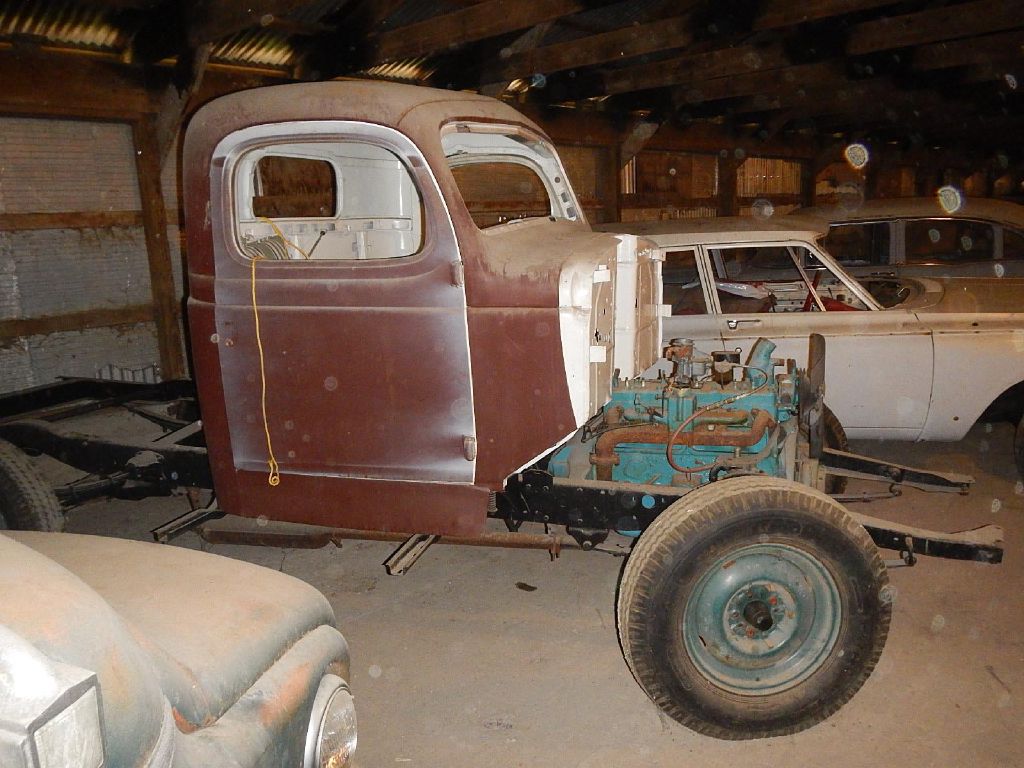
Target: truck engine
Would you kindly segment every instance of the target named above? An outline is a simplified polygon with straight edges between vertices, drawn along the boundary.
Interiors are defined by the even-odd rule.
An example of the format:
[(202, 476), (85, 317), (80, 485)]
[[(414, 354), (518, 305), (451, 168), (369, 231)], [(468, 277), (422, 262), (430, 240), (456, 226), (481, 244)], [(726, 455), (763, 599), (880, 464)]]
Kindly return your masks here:
[(554, 477), (691, 488), (730, 476), (756, 474), (793, 479), (797, 444), (799, 399), (794, 361), (773, 360), (775, 344), (763, 338), (755, 344), (745, 364), (740, 363), (738, 352), (718, 351), (703, 355), (689, 339), (673, 339), (664, 353), (673, 370), (654, 379), (614, 379), (611, 401), (568, 442), (551, 456), (547, 469)]

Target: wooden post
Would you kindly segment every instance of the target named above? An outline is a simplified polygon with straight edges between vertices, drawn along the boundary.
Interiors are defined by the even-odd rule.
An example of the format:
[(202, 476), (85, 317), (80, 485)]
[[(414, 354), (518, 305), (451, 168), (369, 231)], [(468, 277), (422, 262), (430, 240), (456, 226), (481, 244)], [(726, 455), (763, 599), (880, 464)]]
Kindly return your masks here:
[(724, 156), (720, 155), (718, 162), (719, 175), (718, 182), (718, 204), (717, 209), (718, 216), (733, 216), (738, 215), (737, 172), (740, 161), (730, 152)]
[(166, 379), (179, 378), (186, 375), (182, 351), (182, 335), (179, 320), (178, 301), (171, 268), (171, 255), (167, 237), (167, 219), (160, 178), (162, 160), (157, 143), (155, 122), (152, 116), (144, 116), (132, 123), (137, 173), (142, 210), (142, 215), (150, 274), (154, 314), (157, 329), (162, 377)]
[(800, 162), (800, 203), (802, 207), (811, 207), (815, 205), (816, 182), (816, 165), (814, 160), (805, 160)]

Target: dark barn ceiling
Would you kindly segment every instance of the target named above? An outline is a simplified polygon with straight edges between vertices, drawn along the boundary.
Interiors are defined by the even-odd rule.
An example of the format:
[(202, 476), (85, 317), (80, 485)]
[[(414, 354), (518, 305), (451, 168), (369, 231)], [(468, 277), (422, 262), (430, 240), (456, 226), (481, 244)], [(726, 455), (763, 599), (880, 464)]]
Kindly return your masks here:
[(155, 84), (171, 70), (180, 93), (194, 92), (202, 73), (228, 68), (246, 70), (270, 80), (379, 77), (455, 89), (473, 89), (542, 110), (555, 107), (599, 111), (627, 123), (639, 114), (652, 122), (686, 126), (702, 122), (775, 139), (865, 140), (903, 147), (939, 147), (980, 157), (1006, 154), (1019, 163), (1024, 145), (1024, 12), (1020, 0), (919, 1), (865, 0), (631, 0), (610, 3), (596, 0), (253, 0), (249, 1), (61, 0), (54, 2), (5, 2), (0, 5), (0, 44), (12, 52), (35, 50), (62, 56), (105, 58)]

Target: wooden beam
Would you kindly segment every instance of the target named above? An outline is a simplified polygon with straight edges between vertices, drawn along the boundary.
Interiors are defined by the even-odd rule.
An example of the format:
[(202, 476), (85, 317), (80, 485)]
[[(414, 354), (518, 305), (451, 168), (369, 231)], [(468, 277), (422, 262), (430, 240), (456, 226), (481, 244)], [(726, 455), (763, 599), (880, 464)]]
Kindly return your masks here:
[(733, 153), (728, 153), (724, 156), (719, 155), (718, 164), (718, 195), (717, 212), (719, 216), (734, 216), (739, 214), (739, 206), (737, 180), (737, 173), (740, 162)]
[(661, 125), (661, 121), (654, 121), (644, 118), (635, 121), (627, 133), (618, 150), (619, 160), (619, 168), (623, 167), (638, 154), (659, 129)]
[(501, 63), (484, 71), (481, 83), (502, 82), (506, 83), (516, 78), (536, 73), (549, 73), (613, 62), (671, 49), (685, 48), (694, 40), (690, 29), (691, 19), (687, 16), (680, 16), (649, 23), (628, 26), (620, 29), (571, 41), (518, 52), (511, 52)]
[(277, 19), (309, 5), (309, 0), (248, 0), (244, 3), (233, 0), (207, 0), (195, 4), (187, 33), (187, 43), (190, 48), (197, 48), (206, 43), (215, 42), (250, 28), (270, 26)]
[(155, 135), (155, 121), (150, 115), (133, 123), (133, 133), (137, 171), (150, 275), (154, 314), (157, 329), (162, 375), (166, 379), (183, 377), (186, 373), (182, 351), (182, 338), (178, 308), (179, 300), (176, 294), (171, 266), (171, 256), (167, 236), (168, 229), (165, 206), (161, 186), (161, 158)]
[(194, 50), (181, 53), (175, 69), (175, 78), (165, 88), (154, 123), (155, 141), (162, 165), (166, 163), (177, 135), (183, 123), (190, 104), (199, 90), (203, 80), (213, 45), (206, 43)]
[(0, 231), (25, 231), (59, 229), (101, 229), (117, 227), (138, 227), (142, 225), (142, 215), (140, 211), (116, 211), (76, 212), (56, 212), (0, 213)]
[(534, 0), (528, 3), (510, 3), (505, 0), (485, 0), (475, 5), (381, 33), (376, 37), (373, 58), (378, 63), (445, 52), (461, 45), (528, 28), (584, 9), (585, 3), (581, 0)]
[(778, 69), (791, 65), (791, 63), (780, 45), (756, 47), (748, 45), (722, 49), (630, 67), (607, 73), (604, 79), (606, 93), (612, 95), (636, 91), (698, 83), (713, 78), (720, 78)]
[(60, 332), (70, 332), (98, 328), (117, 327), (152, 322), (154, 318), (153, 306), (147, 305), (135, 305), (126, 307), (103, 309), (95, 309), (58, 315), (29, 318), (21, 318), (0, 320), (0, 343), (27, 337), (47, 335)]
[(1016, 28), (1022, 25), (1021, 5), (1017, 0), (974, 0), (974, 2), (960, 3), (899, 16), (881, 18), (856, 25), (851, 31), (846, 48), (847, 55), (859, 55), (885, 50), (926, 44), (946, 40), (976, 36)]
[(958, 40), (945, 41), (916, 47), (911, 54), (911, 65), (913, 69), (924, 71), (991, 63), (1001, 61), (1024, 60), (1024, 29)]
[(762, 93), (785, 89), (798, 90), (842, 81), (843, 69), (839, 62), (828, 61), (794, 66), (771, 70), (757, 71), (731, 76), (688, 82), (677, 88), (676, 104), (682, 106)]
[(775, 29), (862, 11), (897, 4), (900, 0), (816, 0), (812, 2), (793, 2), (793, 0), (770, 0), (765, 6), (761, 14), (754, 23), (755, 30), (764, 30)]
[(134, 118), (153, 109), (150, 96), (144, 86), (141, 70), (137, 72), (116, 62), (78, 55), (63, 55), (28, 52), (10, 49), (0, 52), (0, 113), (30, 116), (62, 117), (78, 119), (121, 120)]

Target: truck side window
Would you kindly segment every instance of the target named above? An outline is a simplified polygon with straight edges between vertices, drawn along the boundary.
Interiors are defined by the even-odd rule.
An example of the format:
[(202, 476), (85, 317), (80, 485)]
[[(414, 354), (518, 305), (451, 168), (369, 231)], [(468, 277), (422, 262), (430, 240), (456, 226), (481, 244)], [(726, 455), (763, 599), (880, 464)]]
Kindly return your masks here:
[(663, 268), (664, 302), (672, 306), (672, 315), (700, 315), (707, 314), (707, 308), (696, 263), (696, 252), (692, 249), (671, 251), (666, 253)]
[(235, 164), (235, 230), (240, 251), (245, 257), (279, 260), (363, 260), (398, 258), (419, 252), (424, 239), (422, 201), (415, 182), (404, 162), (390, 150), (371, 143), (339, 140), (269, 145), (248, 150)]

